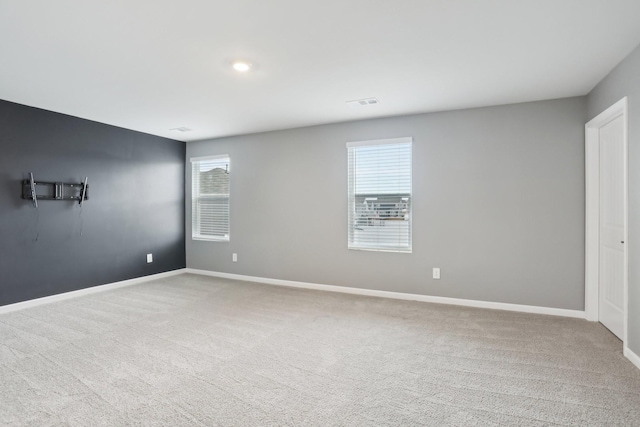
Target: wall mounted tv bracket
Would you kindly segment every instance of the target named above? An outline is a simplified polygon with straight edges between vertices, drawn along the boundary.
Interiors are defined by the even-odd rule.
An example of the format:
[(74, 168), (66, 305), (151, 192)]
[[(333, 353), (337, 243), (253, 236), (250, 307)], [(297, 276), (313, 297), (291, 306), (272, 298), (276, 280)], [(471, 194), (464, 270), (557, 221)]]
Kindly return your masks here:
[(31, 172), (30, 179), (22, 180), (22, 199), (33, 200), (34, 207), (38, 208), (38, 200), (77, 200), (81, 206), (85, 200), (89, 199), (88, 190), (88, 178), (86, 177), (83, 183), (40, 182), (36, 182)]

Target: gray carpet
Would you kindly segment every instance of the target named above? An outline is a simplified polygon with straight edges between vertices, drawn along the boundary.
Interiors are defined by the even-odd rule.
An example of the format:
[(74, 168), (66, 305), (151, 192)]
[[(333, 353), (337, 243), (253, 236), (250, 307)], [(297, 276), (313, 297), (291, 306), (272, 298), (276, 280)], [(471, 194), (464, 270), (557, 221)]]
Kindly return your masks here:
[(284, 288), (189, 275), (184, 275), (0, 315), (0, 424), (5, 425), (71, 425), (86, 426), (159, 425), (163, 426), (202, 425), (398, 426), (539, 426), (562, 425), (595, 426), (640, 425), (640, 371), (621, 355), (621, 342), (599, 324), (573, 319), (393, 300)]

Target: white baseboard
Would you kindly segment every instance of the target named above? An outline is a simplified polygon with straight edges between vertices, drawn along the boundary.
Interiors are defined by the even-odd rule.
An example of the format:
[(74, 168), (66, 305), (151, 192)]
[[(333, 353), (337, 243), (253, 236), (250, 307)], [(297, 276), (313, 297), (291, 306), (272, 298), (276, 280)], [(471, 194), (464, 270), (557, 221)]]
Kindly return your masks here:
[(630, 348), (625, 345), (623, 349), (623, 353), (625, 357), (631, 361), (639, 370), (640, 368), (640, 356), (633, 352)]
[(195, 274), (274, 285), (343, 293), (415, 301), (483, 308), (549, 315), (585, 319), (585, 311), (524, 305), (453, 298), (394, 292), (339, 286), (275, 279), (257, 277), (187, 268), (185, 272)]
[(102, 292), (115, 289), (133, 285), (149, 281), (173, 276), (185, 273), (186, 269), (179, 269), (172, 271), (156, 274), (135, 278), (117, 282), (95, 286), (83, 289), (63, 293), (31, 300), (0, 306), (0, 314), (16, 311), (41, 305), (74, 298), (85, 295)]

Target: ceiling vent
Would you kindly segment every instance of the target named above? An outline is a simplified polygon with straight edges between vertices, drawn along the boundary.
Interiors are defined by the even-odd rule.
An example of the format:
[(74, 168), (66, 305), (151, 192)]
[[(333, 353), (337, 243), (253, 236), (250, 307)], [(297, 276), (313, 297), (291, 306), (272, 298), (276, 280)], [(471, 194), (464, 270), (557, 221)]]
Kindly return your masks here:
[(350, 101), (345, 102), (351, 107), (358, 107), (362, 106), (375, 105), (379, 103), (379, 101), (374, 97), (370, 98), (363, 99)]
[(193, 130), (187, 127), (178, 127), (176, 128), (169, 129), (170, 131), (187, 132), (191, 131)]

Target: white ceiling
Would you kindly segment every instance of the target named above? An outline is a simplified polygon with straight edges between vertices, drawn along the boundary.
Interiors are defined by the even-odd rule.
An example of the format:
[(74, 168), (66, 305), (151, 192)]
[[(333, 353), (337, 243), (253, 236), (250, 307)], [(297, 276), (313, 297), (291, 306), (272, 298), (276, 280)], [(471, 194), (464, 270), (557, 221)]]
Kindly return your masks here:
[[(640, 0), (273, 0), (0, 0), (0, 95), (2, 99), (184, 141), (367, 118), (521, 102), (586, 94), (620, 61), (640, 43)], [(229, 67), (234, 59), (247, 59), (255, 65), (249, 74), (239, 74)], [(381, 104), (359, 108), (348, 107), (345, 101), (376, 96)], [(194, 131), (183, 133), (168, 130), (185, 125)]]

